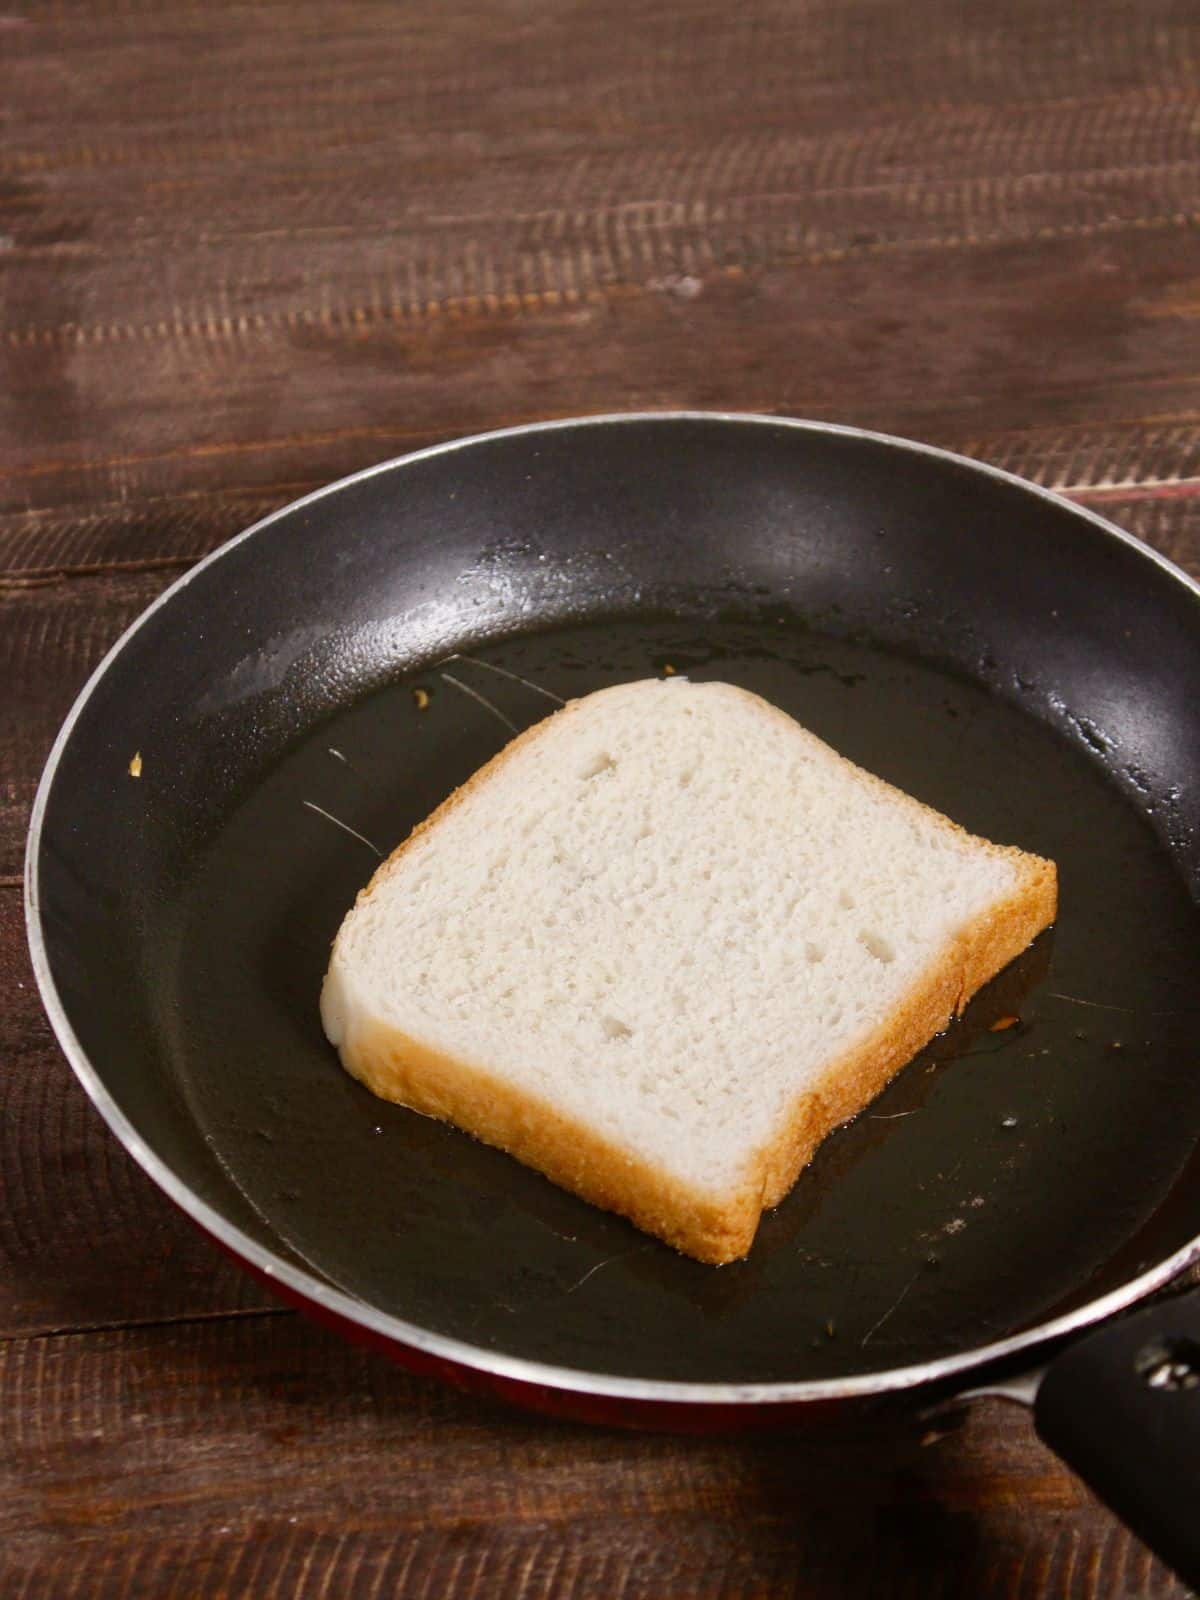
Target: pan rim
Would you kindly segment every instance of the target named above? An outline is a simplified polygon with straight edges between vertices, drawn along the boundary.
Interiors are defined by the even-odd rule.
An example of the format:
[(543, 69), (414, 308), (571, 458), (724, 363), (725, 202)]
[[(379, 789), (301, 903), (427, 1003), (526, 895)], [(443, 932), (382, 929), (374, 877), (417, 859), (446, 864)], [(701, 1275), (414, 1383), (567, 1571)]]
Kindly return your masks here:
[(239, 545), (329, 494), (426, 459), (496, 440), (563, 430), (672, 422), (714, 422), (853, 438), (962, 467), (1047, 501), (1136, 552), (1200, 600), (1200, 583), (1169, 559), (1111, 521), (1055, 491), (997, 467), (937, 446), (855, 426), (762, 413), (715, 410), (666, 409), (566, 417), (477, 432), (395, 456), (325, 485), (267, 515), (216, 548), (165, 589), (116, 640), (84, 683), (54, 740), (35, 795), (26, 847), (24, 893), (28, 943), (35, 980), (54, 1034), (83, 1090), (121, 1145), (168, 1198), (224, 1248), (288, 1294), (379, 1339), (501, 1381), (590, 1397), (692, 1407), (789, 1405), (864, 1398), (952, 1379), (1029, 1352), (1130, 1306), (1200, 1260), (1200, 1235), (1101, 1297), (1007, 1337), (931, 1360), (831, 1379), (704, 1383), (599, 1373), (499, 1352), (411, 1323), (349, 1295), (260, 1245), (208, 1203), (145, 1141), (113, 1099), (74, 1032), (54, 980), (41, 919), (39, 865), (44, 818), (61, 757), (95, 689), (147, 620), (201, 573)]

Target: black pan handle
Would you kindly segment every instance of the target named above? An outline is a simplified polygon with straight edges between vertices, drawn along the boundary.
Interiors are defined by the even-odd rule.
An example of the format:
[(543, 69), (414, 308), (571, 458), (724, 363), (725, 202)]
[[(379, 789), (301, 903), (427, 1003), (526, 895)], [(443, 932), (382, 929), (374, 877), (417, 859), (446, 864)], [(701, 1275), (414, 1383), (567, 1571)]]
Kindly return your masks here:
[(1185, 1582), (1200, 1589), (1200, 1292), (1199, 1288), (1112, 1322), (1071, 1344), (1051, 1362), (1038, 1387), (1033, 1412), (1038, 1433)]

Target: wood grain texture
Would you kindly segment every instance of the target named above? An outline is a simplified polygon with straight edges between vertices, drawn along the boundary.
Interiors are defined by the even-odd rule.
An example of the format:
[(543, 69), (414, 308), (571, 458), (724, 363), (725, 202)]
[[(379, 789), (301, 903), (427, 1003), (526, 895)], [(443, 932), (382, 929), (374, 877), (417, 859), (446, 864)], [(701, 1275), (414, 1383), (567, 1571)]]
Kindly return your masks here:
[[(0, 436), (0, 573), (32, 575), (191, 561), (275, 506), (337, 476), (448, 436), (550, 416), (610, 410), (692, 407), (770, 411), (856, 423), (1012, 461), (1067, 486), (1196, 476), (1190, 316), (1172, 298), (1179, 281), (1200, 280), (1200, 228), (1161, 235), (1144, 232), (1102, 247), (1084, 240), (997, 245), (940, 256), (936, 272), (917, 255), (871, 256), (804, 270), (779, 261), (662, 276), (610, 299), (557, 303), (536, 313), (475, 311), (433, 319), (419, 328), (392, 322), (315, 324), (300, 336), (248, 335), (224, 378), (215, 378), (185, 340), (70, 357), (72, 391), (89, 420), (88, 447), (67, 451), (57, 444), (70, 433), (58, 390), (44, 402), (55, 427), (41, 426), (35, 451)], [(7, 357), (13, 389), (36, 409), (38, 386), (50, 382), (58, 358), (39, 349)], [(115, 362), (146, 405), (118, 424), (107, 385)], [(289, 398), (251, 415), (244, 400), (269, 374)], [(1099, 363), (1106, 382), (1089, 382)]]
[(324, 481), (454, 434), (552, 416), (631, 408), (711, 407), (824, 417), (926, 438), (1067, 491), (1200, 575), (1200, 95), (1200, 13), (1173, 0), (1051, 8), (1036, 0), (670, 1), (634, 12), (617, 0), (455, 0), (398, 7), (319, 0), (17, 0), (0, 20), (0, 741), (0, 1415), (0, 1594), (19, 1596), (643, 1596), (1175, 1596), (1182, 1590), (1032, 1439), (1024, 1416), (989, 1404), (936, 1444), (909, 1432), (681, 1442), (556, 1427), (407, 1379), (276, 1311), (181, 1220), (111, 1141), (60, 1056), (32, 991), (21, 923), (20, 863), (32, 791), (59, 721), (102, 651), (173, 576), (253, 520)]
[(26, 1340), (0, 1347), (0, 1394), (8, 1423), (0, 1509), (0, 1567), (6, 1595), (97, 1594), (323, 1596), (427, 1595), (584, 1596), (966, 1595), (1179, 1596), (1185, 1591), (1099, 1508), (1000, 1403), (979, 1405), (962, 1428), (940, 1436), (916, 1424), (726, 1438), (653, 1436), (548, 1424), (398, 1373), (291, 1317)]
[(1172, 5), (1091, 7), (1085, 50), (1075, 21), (1051, 18), (1041, 6), (926, 3), (897, 14), (868, 0), (793, 8), (675, 1), (630, 29), (616, 0), (590, 7), (547, 0), (535, 7), (437, 8), (437, 22), (366, 5), (290, 7), (287, 28), (239, 7), (32, 8), (5, 29), (23, 112), (6, 129), (0, 169), (0, 569), (37, 572), (191, 560), (271, 506), (348, 470), (447, 435), (542, 416), (621, 408), (701, 405), (834, 417), (959, 445), (1005, 429), (1106, 429), (1149, 477), (1178, 472), (1170, 441), (1195, 423), (1189, 340), (1200, 300), (1200, 151), (1194, 133), (1197, 23)]

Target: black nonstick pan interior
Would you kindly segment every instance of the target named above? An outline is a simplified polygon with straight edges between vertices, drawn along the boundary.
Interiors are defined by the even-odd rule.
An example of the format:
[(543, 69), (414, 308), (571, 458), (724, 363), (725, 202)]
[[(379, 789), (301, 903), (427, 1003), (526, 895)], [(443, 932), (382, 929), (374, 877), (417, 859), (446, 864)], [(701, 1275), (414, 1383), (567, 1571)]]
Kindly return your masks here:
[[(48, 962), (79, 1046), (142, 1138), (196, 1194), (262, 1246), (382, 1312), (493, 1353), (594, 1373), (714, 1384), (817, 1381), (920, 1364), (983, 1346), (1097, 1299), (1184, 1247), (1200, 1231), (1199, 1134), (1200, 917), (1196, 908), (1200, 677), (1196, 594), (1169, 570), (1080, 512), (961, 462), (855, 433), (744, 420), (678, 418), (612, 421), (506, 434), (382, 469), (290, 510), (210, 563), (146, 620), (95, 686), (64, 744), (45, 801), (37, 879)], [(333, 931), (378, 858), (511, 735), (552, 708), (537, 689), (564, 696), (667, 670), (735, 682), (767, 696), (853, 759), (980, 833), (1052, 856), (1060, 864), (1061, 920), (856, 1120), (829, 1140), (741, 1263), (717, 1270), (687, 1260), (462, 1134), (378, 1101), (342, 1073), (320, 1030), (316, 999)]]

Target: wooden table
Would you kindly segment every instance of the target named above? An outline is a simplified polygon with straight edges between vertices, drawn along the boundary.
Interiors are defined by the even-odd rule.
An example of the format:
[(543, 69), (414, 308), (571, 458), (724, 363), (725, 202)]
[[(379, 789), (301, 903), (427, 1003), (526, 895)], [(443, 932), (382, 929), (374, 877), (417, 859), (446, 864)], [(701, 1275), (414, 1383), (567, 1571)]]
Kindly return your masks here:
[(946, 1436), (639, 1437), (538, 1421), (403, 1375), (285, 1313), (192, 1233), (101, 1127), (56, 1048), (33, 988), (24, 945), (20, 868), (30, 800), (54, 731), (92, 665), (121, 629), (189, 564), (256, 517), (320, 483), (397, 452), (465, 431), (558, 414), (655, 407), (735, 408), (833, 418), (917, 436), (969, 452), (1067, 491), (1200, 573), (1200, 11), (1168, 0), (1094, 0), (1086, 7), (994, 0), (695, 0), (373, 4), (19, 0), (0, 19), (0, 1088), (4, 1202), (0, 1214), (0, 1591), (6, 1596), (320, 1596), (1175, 1595), (1184, 1591), (1033, 1439), (1026, 1416), (988, 1402)]

